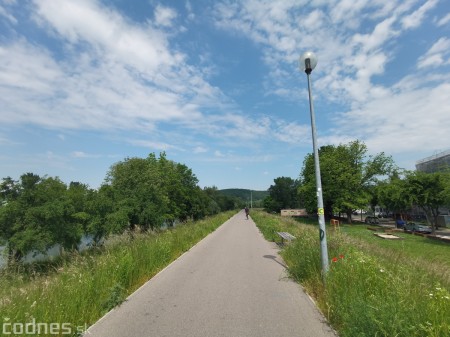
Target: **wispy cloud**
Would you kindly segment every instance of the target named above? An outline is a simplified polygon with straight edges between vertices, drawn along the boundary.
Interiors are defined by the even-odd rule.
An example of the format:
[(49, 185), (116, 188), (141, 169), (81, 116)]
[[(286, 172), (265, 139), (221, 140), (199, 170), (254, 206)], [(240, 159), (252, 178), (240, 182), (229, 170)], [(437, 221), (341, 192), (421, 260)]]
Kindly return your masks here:
[(437, 21), (437, 25), (439, 26), (443, 26), (449, 23), (450, 21), (450, 13), (447, 14), (443, 17)]
[(450, 64), (450, 39), (443, 37), (433, 44), (426, 54), (419, 58), (417, 66), (419, 69), (428, 67), (432, 67), (436, 68), (446, 64)]
[(163, 5), (158, 5), (155, 10), (155, 15), (154, 13), (155, 19), (155, 24), (158, 26), (163, 26), (168, 27), (172, 26), (173, 22), (173, 21), (177, 16), (177, 15), (176, 11), (171, 8), (162, 6)]
[(71, 157), (80, 159), (85, 158), (98, 158), (102, 157), (102, 155), (96, 154), (91, 154), (81, 151), (74, 151), (71, 153)]
[(164, 142), (153, 141), (149, 140), (141, 140), (136, 139), (132, 140), (128, 140), (129, 143), (136, 146), (144, 147), (149, 149), (149, 151), (166, 151), (171, 149), (174, 150), (182, 150), (182, 149), (174, 145), (169, 144)]
[(3, 109), (0, 113), (0, 122), (9, 124), (30, 123), (52, 127), (104, 129), (152, 129), (159, 121), (191, 120), (201, 118), (203, 113), (198, 109), (200, 102), (212, 106), (221, 105), (221, 91), (207, 83), (201, 76), (202, 71), (185, 62), (185, 55), (171, 46), (169, 34), (165, 29), (176, 13), (166, 8), (157, 6), (155, 27), (151, 22), (146, 24), (131, 23), (117, 12), (94, 1), (83, 0), (75, 2), (66, 0), (55, 1), (41, 0), (34, 2), (34, 19), (50, 36), (54, 36), (65, 54), (63, 58), (22, 38), (10, 44), (0, 43), (0, 53), (2, 60), (0, 67), (1, 93)]
[(421, 25), (421, 24), (425, 17), (428, 11), (432, 9), (438, 2), (438, 0), (428, 0), (420, 7), (412, 13), (406, 16), (402, 19), (402, 22), (403, 28), (407, 29), (419, 27), (417, 26)]
[[(449, 86), (449, 70), (441, 68), (449, 62), (449, 42), (446, 37), (432, 42), (429, 51), (417, 60), (418, 69), (431, 68), (437, 69), (435, 73), (405, 75), (392, 85), (381, 84), (376, 78), (386, 74), (386, 68), (396, 61), (399, 48), (396, 44), (406, 33), (421, 26), (431, 11), (438, 5), (438, 0), (429, 0), (423, 3), (412, 1), (353, 1), (339, 0), (332, 3), (318, 1), (311, 3), (279, 0), (268, 2), (249, 1), (236, 3), (220, 3), (215, 6), (216, 27), (234, 34), (238, 32), (260, 45), (263, 50), (265, 63), (272, 69), (267, 81), (270, 93), (284, 97), (292, 96), (297, 92), (298, 80), (292, 70), (300, 52), (309, 49), (319, 51), (319, 63), (314, 73), (314, 85), (318, 96), (327, 101), (340, 104), (344, 113), (335, 113), (330, 116), (339, 127), (331, 129), (329, 134), (321, 137), (322, 141), (337, 142), (358, 138), (366, 140), (369, 146), (381, 151), (389, 150), (393, 153), (404, 151), (411, 153), (418, 149), (422, 149), (448, 146), (450, 138), (442, 126), (449, 122), (449, 95), (445, 93)], [(287, 132), (279, 133), (285, 140), (290, 138), (289, 131), (296, 128), (286, 127)], [(297, 125), (298, 130), (291, 134), (306, 134), (307, 129)], [(448, 21), (446, 16), (438, 22), (442, 25)], [(430, 87), (422, 87), (427, 82)]]

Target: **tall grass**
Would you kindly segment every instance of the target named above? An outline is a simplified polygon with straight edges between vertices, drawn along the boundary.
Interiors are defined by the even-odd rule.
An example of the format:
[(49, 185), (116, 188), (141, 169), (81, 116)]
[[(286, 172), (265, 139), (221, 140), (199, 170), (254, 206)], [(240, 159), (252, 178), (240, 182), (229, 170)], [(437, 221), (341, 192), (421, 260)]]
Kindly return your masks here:
[[(320, 308), (331, 324), (338, 332), (341, 337), (364, 337), (368, 336), (403, 337), (443, 337), (450, 336), (450, 285), (444, 272), (442, 276), (424, 265), (426, 259), (414, 259), (410, 257), (418, 255), (416, 250), (412, 256), (407, 250), (403, 255), (396, 251), (385, 250), (380, 254), (380, 246), (364, 244), (345, 234), (328, 231), (328, 247), (330, 259), (330, 270), (327, 275), (325, 285), (322, 281), (320, 258), (319, 234), (316, 226), (300, 224), (296, 221), (262, 213), (254, 212), (252, 216), (268, 240), (274, 238), (269, 234), (281, 230), (290, 232), (298, 238), (284, 249), (282, 254), (293, 278), (300, 282), (316, 300)], [(446, 270), (446, 262), (439, 266)], [(441, 245), (441, 250), (450, 248)], [(421, 252), (426, 257), (427, 251)]]
[(44, 266), (37, 264), (16, 270), (10, 269), (0, 273), (0, 325), (11, 322), (24, 324), (28, 322), (69, 324), (74, 335), (84, 330), (112, 308), (120, 303), (131, 293), (184, 252), (231, 217), (234, 212), (227, 212), (204, 220), (180, 226), (174, 229), (159, 233), (144, 233), (129, 235), (125, 234), (110, 241), (103, 249), (89, 251), (83, 254), (75, 254)]

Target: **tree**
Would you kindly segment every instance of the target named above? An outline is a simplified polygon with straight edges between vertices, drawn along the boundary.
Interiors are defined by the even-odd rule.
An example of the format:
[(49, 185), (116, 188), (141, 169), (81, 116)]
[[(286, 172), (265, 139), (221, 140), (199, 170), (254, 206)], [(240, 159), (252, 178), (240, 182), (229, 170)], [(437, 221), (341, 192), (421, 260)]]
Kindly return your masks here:
[(290, 209), (299, 207), (300, 205), (297, 192), (298, 185), (298, 181), (295, 180), (289, 177), (279, 177), (274, 180), (274, 185), (271, 185), (268, 190), (270, 195), (264, 200), (264, 206), (267, 211), (275, 212), (279, 213), (283, 209)]
[(15, 200), (18, 196), (19, 192), (18, 190), (19, 186), (18, 185), (18, 181), (13, 180), (11, 177), (7, 177), (2, 180), (2, 181), (0, 185), (0, 206), (4, 204), (8, 203), (9, 200)]
[(3, 238), (7, 240), (9, 251), (9, 260), (19, 259), (33, 250), (45, 253), (49, 247), (59, 243), (64, 248), (71, 249), (76, 247), (80, 240), (83, 230), (82, 225), (78, 223), (73, 216), (75, 209), (67, 195), (67, 186), (57, 178), (42, 177), (28, 172), (20, 177), (20, 182), (14, 185), (14, 198), (10, 193), (7, 203), (0, 208), (0, 232)]
[(133, 229), (135, 225), (140, 225), (146, 228), (150, 228), (159, 227), (164, 221), (167, 215), (168, 207), (168, 200), (163, 187), (163, 178), (158, 168), (158, 160), (153, 153), (146, 158), (128, 158), (113, 165), (107, 175), (106, 181), (111, 187), (112, 192), (110, 195), (113, 199), (113, 204), (114, 208), (112, 214), (116, 214), (111, 218), (115, 225), (115, 232), (120, 232), (127, 228)]
[(183, 221), (203, 217), (206, 213), (205, 199), (202, 191), (197, 185), (198, 181), (196, 177), (187, 166), (168, 160), (165, 153), (161, 153), (158, 159), (153, 153), (144, 159), (140, 158), (128, 158), (113, 165), (107, 175), (106, 184), (111, 187), (110, 195), (113, 199), (113, 210), (109, 218), (115, 224), (114, 231), (123, 231), (127, 226), (130, 230), (136, 225), (141, 225), (144, 229), (151, 228), (158, 228), (164, 223), (171, 224), (175, 221)]
[(411, 208), (412, 202), (407, 190), (407, 184), (405, 179), (401, 177), (400, 172), (394, 171), (392, 175), (385, 181), (378, 184), (376, 188), (379, 202), (381, 205), (393, 212), (400, 215), (403, 219), (403, 214), (407, 213), (407, 211)]
[(410, 197), (412, 202), (416, 204), (425, 212), (428, 221), (432, 229), (432, 233), (434, 235), (439, 223), (437, 221), (439, 213), (439, 208), (449, 202), (448, 189), (449, 173), (438, 172), (434, 173), (426, 173), (419, 171), (415, 171), (408, 174), (406, 178), (406, 190)]
[[(371, 190), (378, 182), (380, 176), (389, 174), (394, 166), (392, 158), (382, 153), (372, 156), (367, 154), (367, 148), (365, 144), (359, 141), (354, 141), (347, 144), (343, 144), (336, 146), (332, 145), (324, 146), (319, 149), (319, 153), (325, 213), (327, 217), (332, 217), (334, 212), (345, 212), (350, 223), (351, 221), (351, 214), (353, 210), (363, 208), (370, 204), (373, 197)], [(300, 175), (300, 181), (299, 194), (309, 212), (315, 212), (317, 205), (314, 159), (313, 154), (308, 154), (305, 159), (303, 167)]]

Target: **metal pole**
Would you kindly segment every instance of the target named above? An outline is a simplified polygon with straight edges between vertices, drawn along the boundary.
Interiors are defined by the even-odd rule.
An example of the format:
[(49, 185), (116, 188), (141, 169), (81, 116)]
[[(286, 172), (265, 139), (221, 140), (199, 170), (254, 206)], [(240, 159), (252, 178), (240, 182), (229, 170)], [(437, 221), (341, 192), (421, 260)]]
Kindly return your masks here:
[(318, 216), (319, 224), (321, 255), (322, 267), (322, 271), (324, 279), (327, 272), (328, 272), (329, 268), (327, 245), (325, 222), (323, 200), (321, 177), (320, 168), (319, 156), (317, 144), (316, 128), (312, 94), (312, 89), (310, 75), (311, 71), (307, 72), (308, 88), (310, 112), (312, 133), (313, 149), (314, 154), (315, 170), (317, 193)]

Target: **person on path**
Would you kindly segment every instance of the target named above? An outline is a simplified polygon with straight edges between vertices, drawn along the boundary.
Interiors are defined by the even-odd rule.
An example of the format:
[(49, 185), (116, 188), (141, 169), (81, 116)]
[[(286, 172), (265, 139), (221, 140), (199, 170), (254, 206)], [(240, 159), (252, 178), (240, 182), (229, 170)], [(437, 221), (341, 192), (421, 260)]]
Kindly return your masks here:
[(246, 217), (248, 220), (249, 214), (249, 209), (246, 205), (245, 210)]

